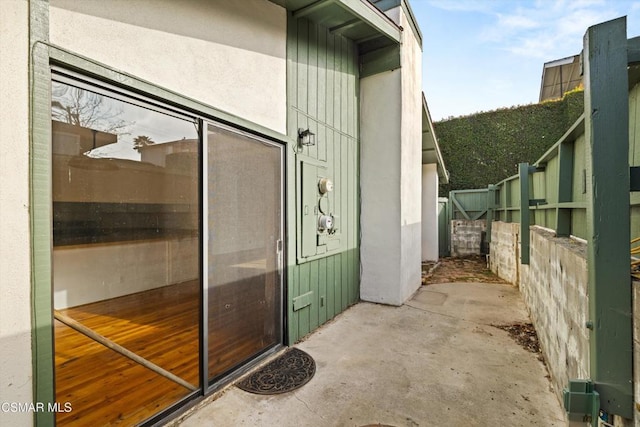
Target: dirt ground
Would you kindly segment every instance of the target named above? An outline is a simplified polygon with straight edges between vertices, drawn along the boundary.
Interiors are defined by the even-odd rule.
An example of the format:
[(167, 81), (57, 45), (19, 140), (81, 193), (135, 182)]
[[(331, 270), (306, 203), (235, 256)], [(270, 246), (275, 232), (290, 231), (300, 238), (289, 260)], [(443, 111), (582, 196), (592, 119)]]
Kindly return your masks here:
[(427, 285), (437, 283), (466, 282), (499, 283), (504, 283), (506, 282), (491, 272), (487, 267), (486, 257), (482, 255), (474, 255), (472, 256), (451, 258), (453, 257), (442, 258), (436, 263), (423, 263), (422, 268), (423, 284)]

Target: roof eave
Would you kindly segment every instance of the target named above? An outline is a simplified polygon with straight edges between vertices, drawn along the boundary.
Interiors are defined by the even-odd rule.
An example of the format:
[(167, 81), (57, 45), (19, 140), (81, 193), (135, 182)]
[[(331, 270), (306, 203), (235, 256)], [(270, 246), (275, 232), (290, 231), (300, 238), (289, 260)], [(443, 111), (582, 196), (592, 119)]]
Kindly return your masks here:
[[(422, 93), (422, 164), (429, 164), (436, 163), (440, 181), (446, 185), (449, 181), (449, 172), (448, 172), (439, 146), (430, 114), (424, 93)], [(425, 152), (432, 152), (435, 156), (435, 161), (427, 161), (425, 158)]]
[(306, 18), (311, 21), (328, 27), (330, 31), (341, 34), (353, 40), (358, 44), (366, 43), (371, 46), (371, 40), (378, 38), (384, 39), (382, 44), (373, 44), (376, 48), (400, 43), (401, 28), (382, 12), (366, 0), (269, 0), (289, 10), (294, 18)]

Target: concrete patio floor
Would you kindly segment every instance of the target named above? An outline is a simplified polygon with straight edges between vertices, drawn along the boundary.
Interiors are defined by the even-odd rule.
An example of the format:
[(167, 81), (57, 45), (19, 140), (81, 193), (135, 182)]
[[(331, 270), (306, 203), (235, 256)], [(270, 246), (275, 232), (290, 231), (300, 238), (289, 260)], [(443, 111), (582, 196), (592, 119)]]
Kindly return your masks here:
[(370, 425), (409, 426), (566, 426), (564, 413), (547, 377), (547, 370), (536, 354), (526, 351), (504, 331), (493, 326), (529, 321), (525, 307), (516, 288), (510, 285), (490, 283), (445, 283), (421, 287), (411, 300), (399, 308), (362, 302), (349, 309), (295, 346), (309, 353), (316, 361), (316, 374), (310, 382), (296, 391), (280, 395), (266, 396), (251, 394), (231, 386), (217, 399), (200, 405), (190, 412), (189, 416), (176, 423), (183, 427), (208, 426), (363, 426)]

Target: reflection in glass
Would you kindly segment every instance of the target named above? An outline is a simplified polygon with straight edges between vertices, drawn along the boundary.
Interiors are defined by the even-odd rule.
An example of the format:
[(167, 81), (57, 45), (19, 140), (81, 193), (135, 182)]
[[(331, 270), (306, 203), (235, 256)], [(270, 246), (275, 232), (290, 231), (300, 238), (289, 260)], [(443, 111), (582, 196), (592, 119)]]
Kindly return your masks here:
[(282, 153), (280, 148), (231, 131), (210, 125), (207, 132), (208, 155), (208, 314), (209, 379), (214, 379), (267, 348), (281, 342), (281, 284), (278, 269), (278, 242), (281, 238), (282, 212), (281, 208), (282, 186), (281, 175)]
[[(199, 385), (199, 309), (200, 305), (199, 238), (199, 138), (196, 123), (55, 81), (52, 88), (53, 214), (53, 253), (56, 368), (56, 401), (72, 403), (73, 412), (57, 414), (58, 425), (101, 425), (115, 423), (136, 424), (188, 394)], [(126, 355), (127, 350), (140, 357), (136, 362)]]

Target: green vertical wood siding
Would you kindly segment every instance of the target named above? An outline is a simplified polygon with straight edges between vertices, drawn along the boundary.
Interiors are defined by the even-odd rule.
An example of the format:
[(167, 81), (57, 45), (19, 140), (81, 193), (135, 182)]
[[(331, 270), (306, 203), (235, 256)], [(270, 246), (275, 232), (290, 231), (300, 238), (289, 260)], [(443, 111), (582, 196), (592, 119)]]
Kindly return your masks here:
[[(359, 84), (357, 48), (353, 42), (303, 18), (295, 19), (290, 15), (288, 21), (287, 59), (288, 135), (296, 139), (298, 128), (310, 128), (316, 135), (316, 145), (302, 148), (290, 147), (288, 166), (288, 240), (289, 244), (287, 278), (289, 343), (293, 343), (344, 310), (359, 299), (359, 260), (358, 223), (359, 219), (358, 166), (359, 161), (358, 100)], [(328, 196), (332, 212), (335, 216), (338, 230), (335, 237), (313, 256), (301, 253), (298, 239), (302, 238), (301, 211), (301, 181), (300, 169), (308, 164), (318, 165), (333, 180), (335, 189)], [(293, 310), (293, 299), (308, 292), (312, 293), (311, 304), (299, 310)]]

